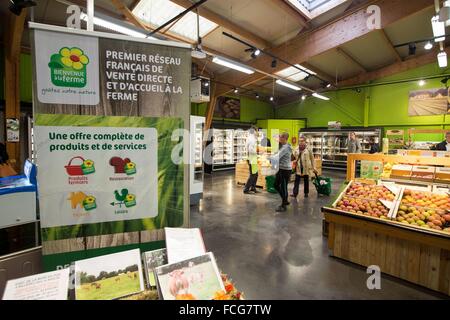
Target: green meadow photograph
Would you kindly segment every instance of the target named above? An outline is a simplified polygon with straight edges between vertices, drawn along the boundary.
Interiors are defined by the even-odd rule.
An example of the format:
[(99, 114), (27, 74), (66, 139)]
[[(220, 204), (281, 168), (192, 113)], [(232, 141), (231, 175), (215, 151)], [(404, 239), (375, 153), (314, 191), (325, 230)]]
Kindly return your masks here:
[(130, 295), (144, 290), (142, 275), (142, 270), (139, 250), (132, 250), (79, 261), (75, 262), (75, 294), (76, 300), (111, 300)]

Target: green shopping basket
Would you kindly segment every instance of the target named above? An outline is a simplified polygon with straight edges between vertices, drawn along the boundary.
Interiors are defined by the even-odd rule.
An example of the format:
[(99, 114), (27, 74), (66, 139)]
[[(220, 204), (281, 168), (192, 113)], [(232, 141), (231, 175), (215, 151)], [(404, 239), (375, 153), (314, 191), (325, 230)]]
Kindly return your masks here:
[(315, 178), (313, 178), (313, 183), (318, 193), (326, 196), (330, 196), (332, 191), (332, 187), (331, 185), (332, 181), (331, 178), (330, 178), (319, 176), (316, 174)]
[(265, 181), (266, 179), (266, 188), (269, 193), (277, 193), (277, 192), (274, 186), (275, 184), (275, 176), (266, 176)]

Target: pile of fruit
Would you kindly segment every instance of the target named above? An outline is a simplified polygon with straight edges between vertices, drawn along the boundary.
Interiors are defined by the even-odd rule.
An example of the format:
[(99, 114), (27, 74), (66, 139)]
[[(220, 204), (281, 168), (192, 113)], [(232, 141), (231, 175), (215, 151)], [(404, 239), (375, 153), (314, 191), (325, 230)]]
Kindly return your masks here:
[(405, 189), (403, 195), (403, 199), (401, 200), (401, 204), (410, 205), (429, 208), (435, 209), (446, 210), (450, 210), (450, 197), (444, 194), (435, 194), (428, 192), (416, 191)]
[(336, 208), (343, 211), (370, 216), (383, 219), (387, 219), (387, 214), (388, 216), (389, 211), (380, 201), (367, 199), (356, 198), (345, 196), (337, 203)]
[(381, 177), (384, 178), (390, 178), (392, 171), (393, 164), (391, 163), (385, 163), (383, 169), (383, 171)]
[(370, 185), (358, 184), (354, 183), (347, 189), (346, 194), (347, 196), (365, 199), (369, 199), (378, 200), (380, 199), (390, 201), (395, 201), (395, 194), (390, 191), (389, 189), (384, 186), (380, 185)]
[(399, 222), (410, 225), (429, 229), (440, 230), (450, 233), (450, 214), (447, 213), (450, 208), (450, 199), (447, 195), (435, 194), (424, 192), (408, 190), (404, 190), (403, 198), (397, 214), (396, 220)]

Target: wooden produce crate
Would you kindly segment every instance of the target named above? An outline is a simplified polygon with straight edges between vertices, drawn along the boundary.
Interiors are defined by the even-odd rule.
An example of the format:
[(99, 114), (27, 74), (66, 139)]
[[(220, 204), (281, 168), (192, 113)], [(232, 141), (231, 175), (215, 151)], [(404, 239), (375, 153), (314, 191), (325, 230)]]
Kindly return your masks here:
[[(239, 185), (245, 185), (248, 179), (249, 175), (249, 169), (248, 164), (245, 160), (244, 162), (240, 162), (236, 164), (235, 169), (235, 182)], [(258, 177), (257, 181), (256, 186), (262, 188), (266, 191), (266, 183), (265, 178), (266, 177), (261, 174), (260, 175), (261, 170), (261, 166), (259, 165), (258, 164), (259, 169), (258, 170)]]
[(342, 259), (367, 267), (373, 265), (379, 266), (382, 272), (445, 294), (450, 296), (450, 235), (446, 235), (424, 230), (420, 230), (388, 220), (381, 220), (369, 217), (354, 216), (331, 208), (322, 208), (328, 227), (328, 245), (332, 256)]

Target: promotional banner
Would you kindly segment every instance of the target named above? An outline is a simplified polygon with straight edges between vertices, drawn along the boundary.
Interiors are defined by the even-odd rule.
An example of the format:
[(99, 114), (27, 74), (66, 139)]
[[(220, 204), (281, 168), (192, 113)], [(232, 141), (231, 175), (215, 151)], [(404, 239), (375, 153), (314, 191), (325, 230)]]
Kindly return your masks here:
[(48, 26), (30, 23), (32, 29), (34, 61), (34, 130), (38, 171), (38, 186), (44, 263), (46, 270), (53, 270), (83, 258), (141, 247), (156, 249), (163, 246), (163, 228), (188, 226), (188, 164), (183, 162), (184, 150), (189, 144), (179, 132), (189, 127), (190, 47), (180, 44)]

